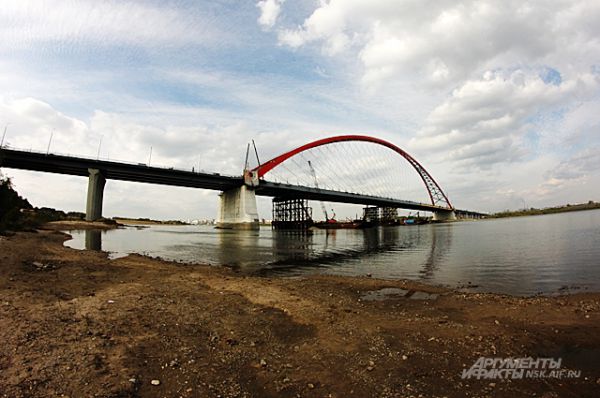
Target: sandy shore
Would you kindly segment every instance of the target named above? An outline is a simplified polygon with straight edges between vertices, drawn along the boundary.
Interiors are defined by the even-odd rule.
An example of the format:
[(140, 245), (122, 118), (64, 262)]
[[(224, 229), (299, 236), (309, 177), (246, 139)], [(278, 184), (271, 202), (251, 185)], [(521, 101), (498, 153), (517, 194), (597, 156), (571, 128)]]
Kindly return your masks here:
[(62, 221), (55, 221), (44, 224), (44, 229), (56, 231), (79, 230), (93, 229), (94, 230), (109, 230), (118, 228), (124, 226), (119, 223), (108, 223), (100, 221), (85, 221), (67, 220)]
[[(409, 282), (343, 277), (266, 278), (242, 276), (224, 268), (171, 263), (135, 255), (110, 261), (104, 253), (79, 251), (62, 246), (65, 235), (52, 230), (0, 237), (0, 397), (38, 397), (59, 396), (82, 397), (390, 397), (486, 397), (597, 397), (600, 387), (600, 294), (589, 293), (547, 298), (521, 298), (481, 294), (466, 294)], [(562, 369), (582, 371), (579, 379), (463, 380), (460, 373), (481, 357), (562, 357)], [(376, 301), (372, 292), (385, 288), (403, 288), (414, 298), (392, 295)]]

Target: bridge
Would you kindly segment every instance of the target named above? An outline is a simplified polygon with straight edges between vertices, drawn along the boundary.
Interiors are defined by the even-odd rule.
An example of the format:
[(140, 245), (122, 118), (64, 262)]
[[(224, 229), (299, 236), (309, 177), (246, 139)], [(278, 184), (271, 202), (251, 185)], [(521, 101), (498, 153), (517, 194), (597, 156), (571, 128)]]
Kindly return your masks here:
[[(309, 200), (345, 203), (390, 208), (432, 212), (435, 219), (442, 220), (454, 219), (457, 213), (462, 217), (479, 218), (482, 214), (454, 208), (438, 184), (419, 162), (403, 150), (391, 143), (374, 137), (354, 135), (346, 135), (317, 140), (287, 152), (253, 168), (246, 167), (242, 176), (235, 176), (182, 170), (171, 168), (152, 167), (141, 163), (135, 164), (4, 148), (0, 148), (0, 167), (89, 177), (86, 210), (86, 219), (91, 221), (102, 218), (102, 204), (106, 180), (117, 180), (206, 189), (221, 191), (219, 225), (225, 228), (258, 228), (259, 218), (256, 203), (256, 196), (265, 196), (288, 200)], [(391, 193), (382, 191), (380, 186), (366, 188), (358, 170), (335, 170), (338, 166), (328, 167), (334, 170), (329, 179), (337, 184), (335, 188), (328, 186), (324, 160), (318, 163), (319, 154), (322, 160), (324, 149), (331, 158), (331, 147), (345, 143), (374, 145), (394, 155), (411, 169), (427, 192), (427, 202), (403, 199)], [(315, 164), (319, 163), (319, 178), (313, 173), (311, 178), (306, 161), (307, 156), (316, 150), (321, 152), (312, 153)], [(387, 179), (384, 185), (402, 192), (403, 182), (391, 184)], [(356, 163), (356, 155), (343, 157)], [(296, 184), (288, 182), (291, 175), (296, 179)], [(371, 173), (370, 181), (376, 180), (378, 175)], [(339, 185), (344, 180), (348, 182), (346, 188)], [(364, 189), (357, 189), (356, 185), (362, 185)], [(312, 167), (309, 159), (307, 164)]]

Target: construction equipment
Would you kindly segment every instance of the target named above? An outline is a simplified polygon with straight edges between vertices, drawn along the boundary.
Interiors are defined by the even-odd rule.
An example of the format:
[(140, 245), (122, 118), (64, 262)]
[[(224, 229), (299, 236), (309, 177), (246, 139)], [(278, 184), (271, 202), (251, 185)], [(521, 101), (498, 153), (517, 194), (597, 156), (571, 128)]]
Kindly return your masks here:
[[(318, 183), (318, 181), (315, 170), (310, 160), (308, 160), (308, 163), (310, 170), (315, 182), (315, 186), (317, 190), (320, 190)], [(326, 208), (324, 202), (320, 201), (320, 204), (325, 217), (325, 222), (330, 222)], [(331, 221), (335, 222), (335, 218), (332, 218)]]

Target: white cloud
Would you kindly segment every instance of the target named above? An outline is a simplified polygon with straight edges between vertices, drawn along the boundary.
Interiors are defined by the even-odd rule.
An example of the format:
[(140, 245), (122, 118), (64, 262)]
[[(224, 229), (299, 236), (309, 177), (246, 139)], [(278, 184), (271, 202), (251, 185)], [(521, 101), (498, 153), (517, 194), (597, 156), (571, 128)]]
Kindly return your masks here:
[(574, 79), (557, 84), (545, 82), (536, 70), (519, 69), (512, 71), (502, 71), (486, 72), (482, 78), (468, 81), (454, 91), (446, 101), (434, 109), (428, 117), (423, 128), (411, 140), (411, 147), (423, 153), (435, 153), (442, 154), (441, 160), (470, 167), (489, 167), (497, 163), (508, 162), (520, 159), (529, 153), (525, 135), (533, 130), (537, 135), (543, 128), (544, 120), (536, 120), (541, 113), (567, 106), (573, 101), (589, 99), (600, 88), (600, 79), (597, 75), (583, 74)]
[(326, 51), (329, 55), (334, 55), (347, 48), (352, 39), (346, 32), (346, 24), (349, 17), (348, 12), (348, 8), (331, 6), (331, 3), (323, 3), (321, 7), (314, 11), (312, 15), (304, 21), (303, 26), (296, 29), (284, 29), (279, 32), (279, 40), (281, 44), (287, 45), (293, 47), (299, 47), (307, 43), (318, 40), (323, 40)]
[(335, 55), (352, 47), (364, 69), (363, 82), (368, 86), (385, 84), (388, 80), (418, 76), (428, 82), (438, 84), (455, 82), (487, 69), (525, 63), (550, 64), (561, 69), (573, 69), (580, 72), (581, 60), (591, 53), (598, 53), (600, 47), (598, 21), (600, 17), (600, 4), (596, 1), (567, 2), (558, 0), (550, 1), (523, 2), (516, 0), (506, 2), (486, 1), (467, 1), (458, 3), (450, 1), (426, 2), (410, 0), (375, 0), (367, 2), (358, 0), (333, 0), (322, 3), (299, 27), (279, 30), (279, 43), (295, 48), (312, 43), (320, 43), (326, 54)]
[(558, 149), (567, 147), (596, 146), (600, 141), (600, 108), (599, 99), (595, 98), (594, 100), (582, 102), (576, 101), (572, 104), (570, 111), (554, 123), (545, 127), (541, 132), (544, 138), (540, 150), (544, 152), (556, 151)]
[(21, 148), (42, 151), (46, 151), (52, 135), (51, 149), (57, 152), (68, 153), (76, 153), (83, 148), (90, 133), (86, 123), (57, 111), (45, 102), (29, 97), (16, 99), (0, 97), (0, 120), (7, 124), (7, 133), (5, 144)]
[(75, 43), (122, 44), (149, 46), (162, 45), (166, 43), (170, 45), (180, 45), (188, 43), (204, 43), (211, 42), (222, 35), (210, 22), (210, 18), (204, 18), (201, 13), (189, 12), (179, 9), (131, 1), (104, 1), (82, 0), (66, 2), (57, 0), (41, 1), (34, 0), (4, 1), (0, 10), (0, 35), (3, 49), (25, 49), (35, 44), (64, 43), (65, 48), (71, 48)]
[(592, 174), (600, 172), (600, 146), (596, 146), (594, 147), (586, 148), (576, 153), (567, 159), (562, 161), (553, 169), (546, 173), (547, 180), (542, 186), (549, 187), (559, 186), (572, 181), (577, 181)]
[(276, 22), (281, 10), (281, 6), (285, 0), (260, 0), (256, 6), (260, 9), (261, 13), (258, 19), (258, 23), (263, 27), (267, 29), (273, 27)]

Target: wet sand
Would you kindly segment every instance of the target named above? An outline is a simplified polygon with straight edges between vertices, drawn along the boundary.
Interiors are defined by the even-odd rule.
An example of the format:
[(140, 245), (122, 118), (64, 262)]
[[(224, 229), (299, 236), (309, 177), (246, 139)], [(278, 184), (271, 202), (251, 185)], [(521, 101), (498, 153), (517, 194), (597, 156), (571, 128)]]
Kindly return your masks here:
[[(553, 297), (522, 298), (488, 294), (463, 293), (407, 281), (391, 281), (360, 277), (319, 276), (296, 278), (268, 278), (240, 275), (226, 268), (175, 263), (134, 255), (110, 261), (105, 253), (73, 250), (62, 245), (67, 235), (51, 230), (0, 238), (0, 397), (90, 396), (105, 397), (422, 397), (515, 397), (520, 396), (565, 397), (596, 397), (600, 389), (600, 293), (584, 293)], [(460, 373), (481, 357), (561, 357), (563, 369), (582, 371), (577, 379), (463, 380)]]

